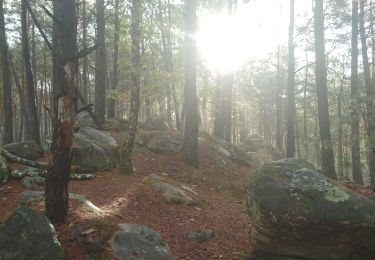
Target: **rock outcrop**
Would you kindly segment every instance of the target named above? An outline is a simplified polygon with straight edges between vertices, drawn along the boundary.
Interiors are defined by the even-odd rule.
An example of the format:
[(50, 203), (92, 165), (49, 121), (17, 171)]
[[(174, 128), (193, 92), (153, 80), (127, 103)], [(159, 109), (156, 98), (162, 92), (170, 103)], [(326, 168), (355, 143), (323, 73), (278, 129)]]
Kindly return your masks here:
[(339, 186), (335, 183), (315, 171), (313, 166), (305, 161), (294, 159), (287, 159), (268, 164), (258, 171), (248, 187), (248, 211), (252, 222), (251, 243), (255, 259), (275, 259), (282, 256), (287, 259), (328, 260), (344, 260), (355, 259), (368, 260), (375, 259), (375, 203), (365, 197)]

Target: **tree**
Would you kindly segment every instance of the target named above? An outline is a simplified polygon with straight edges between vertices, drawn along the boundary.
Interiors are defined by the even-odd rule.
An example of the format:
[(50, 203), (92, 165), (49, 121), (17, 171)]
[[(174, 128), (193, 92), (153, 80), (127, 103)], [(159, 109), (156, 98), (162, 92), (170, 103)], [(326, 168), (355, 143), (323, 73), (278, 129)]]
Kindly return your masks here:
[(138, 117), (140, 106), (140, 72), (142, 68), (141, 64), (140, 51), (141, 29), (142, 9), (141, 0), (132, 0), (132, 21), (131, 28), (132, 50), (132, 71), (131, 75), (132, 79), (131, 96), (129, 123), (128, 131), (127, 131), (125, 139), (120, 149), (120, 158), (119, 169), (121, 174), (129, 175), (133, 173), (133, 170), (131, 157), (133, 149), (135, 137), (137, 131)]
[[(120, 23), (119, 16), (119, 0), (115, 0), (114, 9), (115, 14), (114, 21), (114, 37), (113, 58), (113, 64), (112, 75), (111, 90), (114, 91), (117, 89), (118, 81), (118, 72), (119, 40)], [(111, 97), (108, 101), (108, 109), (107, 113), (108, 117), (115, 117), (115, 99)]]
[(97, 28), (97, 42), (99, 45), (96, 52), (96, 59), (95, 82), (95, 113), (97, 116), (100, 123), (103, 124), (105, 123), (105, 102), (106, 104), (105, 96), (106, 86), (107, 70), (106, 57), (105, 24), (105, 18), (104, 11), (105, 9), (104, 0), (96, 0), (96, 6)]
[(198, 152), (197, 154), (198, 146), (198, 101), (196, 87), (196, 71), (197, 55), (196, 42), (192, 35), (195, 35), (197, 26), (196, 9), (196, 0), (185, 0), (184, 4), (185, 24), (185, 36), (184, 40), (185, 50), (185, 77), (184, 100), (185, 114), (184, 112), (185, 120), (184, 138), (183, 151), (183, 157), (185, 162), (198, 167)]
[(76, 91), (78, 63), (77, 60), (77, 26), (75, 6), (75, 0), (66, 0), (64, 1), (54, 1), (53, 6), (55, 19), (53, 28), (54, 46), (54, 100), (54, 129), (52, 149), (53, 157), (46, 179), (45, 198), (46, 215), (52, 223), (65, 223), (67, 215), (69, 199), (68, 186), (70, 175), (74, 126), (76, 109)]
[(3, 0), (0, 0), (0, 53), (2, 73), (2, 79), (3, 91), (2, 100), (4, 115), (4, 127), (3, 144), (13, 143), (13, 117), (12, 98), (11, 81), (11, 77), (9, 63), (8, 51), (8, 47), (5, 28), (4, 17)]
[(314, 27), (315, 49), (315, 54), (316, 62), (315, 66), (316, 76), (317, 101), (318, 107), (319, 129), (321, 145), (322, 169), (325, 175), (333, 179), (336, 179), (336, 175), (335, 168), (333, 150), (331, 139), (328, 105), (327, 75), (327, 69), (325, 57), (324, 27), (324, 17), (323, 0), (315, 0), (314, 17)]
[(358, 183), (363, 184), (360, 162), (360, 142), (359, 119), (359, 110), (358, 112), (359, 103), (358, 68), (358, 5), (358, 1), (352, 1), (352, 36), (351, 59), (351, 110), (351, 130), (352, 159), (352, 169), (353, 177), (354, 181)]
[(288, 75), (287, 96), (288, 100), (287, 111), (287, 130), (286, 153), (286, 158), (293, 158), (295, 155), (295, 115), (296, 111), (295, 98), (294, 87), (295, 89), (295, 84), (294, 80), (295, 74), (294, 69), (295, 71), (294, 50), (294, 0), (290, 0), (290, 18), (289, 29), (288, 52)]
[(25, 82), (24, 87), (25, 103), (25, 138), (28, 140), (33, 140), (39, 144), (40, 144), (39, 122), (38, 123), (37, 110), (35, 100), (35, 88), (30, 59), (30, 55), (29, 40), (27, 26), (27, 0), (21, 0), (21, 34), (23, 58), (25, 73)]

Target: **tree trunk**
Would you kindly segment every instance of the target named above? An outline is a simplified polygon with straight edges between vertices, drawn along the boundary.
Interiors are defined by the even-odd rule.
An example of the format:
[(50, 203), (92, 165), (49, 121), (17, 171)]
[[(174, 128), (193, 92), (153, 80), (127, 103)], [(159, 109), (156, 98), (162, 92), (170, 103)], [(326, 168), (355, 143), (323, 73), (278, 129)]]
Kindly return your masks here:
[(315, 44), (316, 66), (316, 78), (317, 98), (318, 108), (319, 126), (322, 154), (322, 169), (324, 174), (332, 179), (336, 179), (335, 165), (334, 160), (333, 149), (331, 140), (328, 99), (327, 80), (327, 69), (325, 57), (324, 27), (324, 17), (323, 0), (315, 0), (314, 17), (314, 32)]
[(137, 130), (138, 116), (140, 107), (140, 71), (142, 70), (141, 65), (140, 51), (141, 29), (142, 9), (141, 0), (132, 0), (132, 22), (131, 27), (132, 49), (132, 77), (131, 100), (130, 109), (129, 124), (129, 128), (126, 134), (126, 137), (120, 149), (120, 159), (119, 170), (121, 174), (129, 175), (133, 173), (133, 170), (131, 158), (132, 153), (136, 134)]
[(105, 18), (104, 11), (105, 7), (104, 4), (104, 0), (96, 0), (97, 34), (97, 43), (101, 45), (96, 49), (96, 59), (95, 82), (95, 112), (101, 124), (105, 124), (105, 111), (106, 105), (105, 107), (106, 99), (105, 101), (106, 81), (107, 72), (106, 57), (105, 29)]
[(367, 115), (367, 131), (368, 141), (370, 149), (369, 154), (369, 158), (370, 180), (373, 186), (375, 183), (375, 170), (374, 166), (375, 162), (375, 120), (374, 87), (371, 80), (370, 67), (367, 50), (367, 40), (365, 28), (365, 5), (364, 1), (360, 1), (360, 14), (359, 18), (360, 34), (362, 49), (362, 56), (364, 71), (365, 81), (365, 85), (367, 97), (366, 101)]
[[(89, 101), (88, 84), (88, 80), (87, 76), (88, 70), (88, 59), (87, 55), (83, 57), (82, 68), (83, 91), (83, 96), (85, 100)], [(86, 0), (82, 0), (82, 24), (83, 34), (82, 38), (83, 44), (83, 49), (86, 49), (87, 47), (87, 27), (86, 8)]]
[(294, 91), (295, 87), (295, 78), (294, 80), (295, 74), (294, 45), (294, 0), (290, 0), (290, 18), (289, 29), (288, 52), (288, 75), (287, 98), (287, 103), (288, 101), (287, 110), (287, 130), (286, 153), (286, 157), (291, 158), (295, 157), (296, 146), (295, 142), (296, 137), (295, 136), (295, 116), (296, 112), (295, 101), (295, 95)]
[[(118, 72), (119, 40), (120, 21), (119, 18), (119, 0), (115, 0), (114, 13), (115, 11), (114, 26), (114, 37), (113, 58), (113, 67), (111, 87), (111, 91), (115, 91), (117, 89), (118, 81)], [(108, 117), (110, 117), (114, 118), (115, 116), (115, 102), (116, 98), (110, 97), (108, 101), (108, 109), (107, 113)]]
[(3, 0), (0, 0), (0, 53), (2, 73), (2, 91), (3, 89), (2, 101), (4, 116), (3, 122), (4, 126), (3, 144), (11, 143), (14, 141), (13, 136), (13, 116), (12, 101), (11, 78), (10, 68), (9, 64), (8, 55), (8, 46), (6, 38), (6, 33), (5, 28), (4, 17)]
[(52, 223), (63, 223), (66, 221), (69, 201), (68, 187), (70, 176), (73, 136), (76, 106), (76, 91), (78, 64), (76, 57), (77, 51), (77, 25), (75, 5), (75, 0), (67, 0), (63, 1), (54, 1), (54, 15), (59, 22), (54, 21), (53, 31), (55, 56), (54, 57), (54, 88), (55, 93), (54, 112), (57, 116), (54, 120), (54, 134), (52, 147), (53, 157), (46, 179), (45, 198), (46, 215)]
[(359, 118), (359, 92), (358, 69), (358, 1), (352, 1), (352, 36), (351, 59), (351, 138), (352, 160), (352, 173), (354, 181), (360, 184), (363, 184), (363, 181), (360, 164), (360, 141)]
[(25, 76), (24, 92), (25, 98), (25, 136), (27, 140), (33, 140), (39, 144), (40, 142), (39, 125), (37, 115), (37, 110), (35, 102), (34, 81), (31, 67), (30, 58), (29, 41), (27, 29), (27, 0), (22, 0), (21, 5), (21, 25), (23, 58), (24, 62)]
[(190, 35), (195, 35), (197, 29), (196, 4), (196, 0), (185, 0), (184, 4), (185, 20), (185, 86), (184, 93), (185, 121), (184, 140), (183, 155), (185, 162), (186, 162), (194, 166), (199, 166), (198, 155), (198, 102), (196, 86), (196, 76), (197, 54), (196, 40)]
[[(371, 13), (370, 11), (371, 17), (371, 30), (372, 40), (371, 38), (372, 44), (372, 82), (371, 89), (372, 91), (371, 100), (374, 100), (374, 96), (375, 92), (374, 93), (375, 83), (375, 40), (374, 21), (373, 10), (374, 6), (372, 0), (371, 2)], [(370, 148), (369, 153), (369, 161), (370, 177), (370, 181), (371, 185), (375, 190), (375, 147), (371, 145), (373, 144), (372, 143), (375, 138), (374, 136), (372, 136), (371, 141), (369, 137), (369, 144)]]

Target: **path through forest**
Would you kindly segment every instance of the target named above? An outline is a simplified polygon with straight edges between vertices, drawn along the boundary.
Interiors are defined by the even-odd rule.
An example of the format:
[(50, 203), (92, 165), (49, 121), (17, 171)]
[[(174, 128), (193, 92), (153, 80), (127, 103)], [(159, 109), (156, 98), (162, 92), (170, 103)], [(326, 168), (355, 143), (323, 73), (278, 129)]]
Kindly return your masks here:
[[(199, 170), (183, 163), (181, 154), (163, 155), (153, 153), (146, 151), (138, 151), (134, 156), (135, 175), (130, 177), (120, 175), (117, 168), (110, 171), (98, 172), (94, 180), (80, 181), (71, 181), (70, 186), (70, 192), (78, 193), (85, 196), (105, 213), (104, 217), (99, 217), (76, 203), (71, 203), (68, 225), (56, 227), (59, 239), (70, 259), (116, 259), (111, 252), (111, 248), (108, 242), (114, 231), (118, 229), (117, 223), (134, 223), (146, 225), (158, 231), (171, 248), (175, 259), (246, 259), (249, 253), (249, 238), (250, 222), (246, 212), (245, 195), (245, 187), (249, 175), (254, 171), (249, 168), (218, 157), (210, 148), (204, 139), (200, 141), (200, 155), (201, 165)], [(190, 188), (198, 193), (195, 197), (201, 204), (196, 206), (173, 205), (165, 203), (160, 192), (154, 190), (144, 182), (144, 177), (152, 173)], [(24, 190), (19, 181), (12, 180), (0, 192), (0, 222), (14, 208), (18, 205), (20, 193)], [(93, 239), (104, 243), (104, 252), (98, 254), (94, 244), (89, 247), (79, 240), (70, 241), (73, 234), (79, 230), (86, 230), (91, 228), (97, 230), (94, 234)], [(192, 242), (187, 239), (188, 232), (208, 228), (214, 230), (215, 234), (214, 238), (206, 242)], [(35, 208), (43, 209), (42, 202), (32, 204)]]

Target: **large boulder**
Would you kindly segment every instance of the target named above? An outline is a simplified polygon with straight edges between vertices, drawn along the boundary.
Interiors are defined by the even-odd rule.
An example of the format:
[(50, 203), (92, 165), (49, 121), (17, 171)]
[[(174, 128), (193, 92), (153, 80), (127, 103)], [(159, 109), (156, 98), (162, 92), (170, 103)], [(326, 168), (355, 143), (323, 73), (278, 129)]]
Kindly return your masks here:
[(336, 183), (317, 173), (312, 165), (304, 161), (295, 159), (288, 159), (266, 164), (254, 177), (249, 185), (247, 202), (249, 215), (252, 221), (251, 242), (255, 259), (276, 259), (280, 256), (287, 257), (282, 259), (335, 260), (342, 260), (357, 259), (366, 260), (375, 259), (375, 203), (365, 197), (344, 188), (339, 187)]
[(105, 131), (98, 130), (90, 127), (82, 127), (79, 131), (74, 134), (73, 157), (73, 164), (80, 166), (79, 171), (81, 173), (95, 172), (96, 171), (110, 169), (117, 166), (118, 162), (118, 145), (115, 139), (111, 136), (109, 132)]
[(19, 207), (14, 211), (4, 223), (5, 224), (0, 225), (0, 259), (7, 259), (28, 260), (32, 259), (47, 260), (55, 259), (54, 260), (66, 259), (64, 251), (58, 241), (53, 227), (47, 218), (30, 208), (24, 207)]
[(122, 224), (119, 226), (123, 229), (121, 231), (117, 231), (111, 238), (110, 243), (112, 247), (114, 253), (122, 259), (131, 260), (172, 260), (173, 258), (170, 250), (168, 245), (162, 240), (160, 234), (148, 227), (136, 224)]
[(6, 159), (0, 155), (0, 185), (7, 183), (9, 176), (10, 170), (7, 163)]
[(14, 143), (8, 144), (3, 146), (3, 148), (14, 155), (15, 155), (22, 158), (30, 160), (34, 160), (39, 158), (43, 156), (45, 151), (44, 150), (41, 145), (37, 144), (35, 141), (31, 140), (27, 141), (18, 143)]

